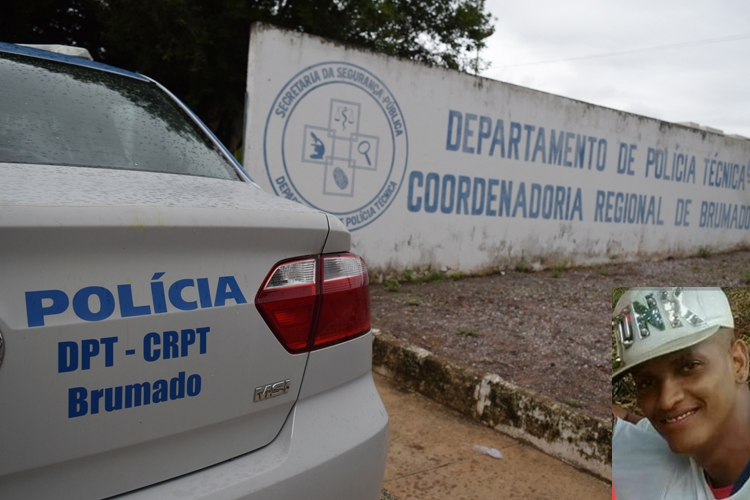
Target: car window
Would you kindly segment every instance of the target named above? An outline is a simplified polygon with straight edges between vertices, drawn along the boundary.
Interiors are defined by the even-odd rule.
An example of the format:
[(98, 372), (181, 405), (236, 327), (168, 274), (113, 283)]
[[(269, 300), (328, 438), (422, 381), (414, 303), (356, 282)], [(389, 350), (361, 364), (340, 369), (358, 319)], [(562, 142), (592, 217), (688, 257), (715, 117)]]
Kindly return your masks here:
[(0, 52), (0, 162), (86, 166), (185, 174), (226, 179), (240, 179), (220, 150), (172, 99), (151, 82), (111, 72), (39, 58)]

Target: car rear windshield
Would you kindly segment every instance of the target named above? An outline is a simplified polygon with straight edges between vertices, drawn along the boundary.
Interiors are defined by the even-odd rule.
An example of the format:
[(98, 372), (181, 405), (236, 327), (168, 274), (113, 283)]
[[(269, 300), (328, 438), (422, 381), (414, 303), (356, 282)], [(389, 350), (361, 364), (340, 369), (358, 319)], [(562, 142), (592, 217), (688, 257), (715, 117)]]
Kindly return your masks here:
[(0, 162), (66, 165), (152, 171), (239, 180), (236, 172), (219, 148), (199, 127), (182, 108), (152, 82), (112, 72), (45, 59), (0, 52)]

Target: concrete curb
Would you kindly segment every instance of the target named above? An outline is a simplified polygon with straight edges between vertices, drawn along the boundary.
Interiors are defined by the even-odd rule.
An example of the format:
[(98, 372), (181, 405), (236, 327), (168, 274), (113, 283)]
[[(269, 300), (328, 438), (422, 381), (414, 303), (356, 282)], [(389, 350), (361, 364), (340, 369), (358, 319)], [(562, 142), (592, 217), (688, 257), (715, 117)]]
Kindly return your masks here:
[(453, 362), (388, 335), (376, 333), (373, 337), (373, 370), (397, 381), (401, 384), (499, 431), (529, 443), (546, 453), (585, 470), (608, 481), (612, 481), (612, 421), (586, 415), (531, 390), (516, 386), (495, 375)]

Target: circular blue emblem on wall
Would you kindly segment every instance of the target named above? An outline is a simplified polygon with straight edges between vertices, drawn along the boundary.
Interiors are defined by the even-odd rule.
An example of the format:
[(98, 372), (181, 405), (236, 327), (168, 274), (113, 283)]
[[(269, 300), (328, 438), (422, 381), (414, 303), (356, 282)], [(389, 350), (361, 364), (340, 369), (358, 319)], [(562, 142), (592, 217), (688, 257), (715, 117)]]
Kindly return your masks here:
[(273, 103), (267, 119), (264, 138), (264, 159), (269, 181), (277, 195), (298, 201), (338, 216), (351, 232), (373, 222), (391, 205), (403, 181), (408, 159), (408, 139), (405, 122), (398, 102), (382, 81), (364, 68), (345, 62), (326, 62), (311, 66), (299, 72), (283, 87)]

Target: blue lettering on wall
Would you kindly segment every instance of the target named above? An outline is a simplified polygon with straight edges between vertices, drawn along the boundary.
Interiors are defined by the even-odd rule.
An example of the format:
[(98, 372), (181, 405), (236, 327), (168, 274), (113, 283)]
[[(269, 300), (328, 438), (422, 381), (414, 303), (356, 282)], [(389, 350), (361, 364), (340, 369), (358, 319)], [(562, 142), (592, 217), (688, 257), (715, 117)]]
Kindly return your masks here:
[(522, 136), (521, 129), (521, 124), (516, 122), (511, 122), (509, 138), (508, 149), (508, 158), (519, 159), (518, 145), (521, 140)]
[(606, 139), (601, 138), (598, 142), (597, 154), (597, 158), (596, 169), (599, 171), (603, 171), (606, 165), (607, 143)]
[(524, 129), (527, 133), (526, 136), (524, 161), (529, 161), (530, 148), (531, 140), (531, 133), (537, 128), (533, 125), (524, 125)]
[(446, 144), (446, 149), (450, 151), (458, 151), (462, 133), (462, 128), (463, 116), (461, 112), (453, 110), (450, 110), (449, 114), (448, 129), (448, 134)]
[(409, 175), (407, 201), (407, 209), (411, 212), (417, 212), (421, 210), (422, 204), (422, 197), (420, 196), (415, 198), (415, 182), (417, 188), (422, 188), (423, 186), (424, 177), (422, 173), (418, 171), (412, 171)]
[(645, 177), (655, 179), (695, 184), (696, 180), (696, 157), (679, 152), (679, 144), (672, 155), (671, 165), (668, 165), (669, 153), (668, 149), (657, 149), (650, 147), (647, 150), (645, 170)]
[[(471, 179), (467, 176), (459, 176), (459, 180), (457, 202), (457, 212), (455, 213), (462, 214), (460, 213), (469, 214), (468, 202), (470, 195), (471, 183)], [(437, 175), (436, 173), (431, 175)]]
[(484, 210), (484, 203), (486, 188), (486, 183), (484, 178), (475, 177), (473, 181), (472, 202), (472, 215), (482, 215)]
[(452, 213), (455, 202), (456, 177), (450, 174), (448, 174), (443, 177), (441, 191), (441, 212), (447, 214)]
[(567, 167), (572, 167), (572, 163), (569, 158), (569, 155), (572, 151), (572, 147), (570, 144), (570, 140), (575, 138), (575, 134), (566, 131), (565, 136), (565, 149), (563, 165)]
[(546, 163), (546, 147), (545, 132), (544, 127), (539, 127), (539, 132), (536, 141), (533, 154), (531, 161), (536, 163), (537, 155), (541, 153), (541, 159), (542, 163)]
[(469, 113), (465, 114), (465, 124), (463, 140), (463, 152), (473, 154), (476, 149), (472, 146), (468, 146), (469, 138), (473, 137), (474, 133), (472, 122), (475, 122), (477, 119), (477, 115)]
[(502, 119), (497, 119), (496, 126), (490, 151), (489, 156), (493, 156), (496, 147), (499, 146), (500, 150), (500, 156), (505, 159), (505, 154), (504, 123)]
[(491, 137), (492, 127), (492, 121), (489, 117), (485, 116), (480, 116), (479, 129), (477, 146), (476, 150), (477, 154), (481, 154), (482, 150), (482, 145), (483, 141)]
[(594, 222), (661, 225), (665, 224), (661, 217), (662, 197), (658, 196), (597, 190)]
[(635, 175), (633, 168), (634, 158), (633, 154), (638, 145), (632, 144), (620, 143), (619, 149), (617, 173), (620, 174)]
[(562, 155), (564, 132), (560, 131), (557, 135), (557, 141), (555, 138), (556, 134), (556, 130), (552, 129), (551, 132), (551, 136), (549, 154), (549, 163), (552, 164), (562, 165)]
[(746, 230), (750, 229), (750, 205), (740, 205), (731, 203), (702, 201), (701, 204), (699, 226), (702, 228), (723, 229), (724, 228)]
[(439, 189), (438, 185), (439, 181), (439, 175), (431, 173), (426, 176), (426, 183), (424, 201), (424, 208), (426, 212), (433, 213), (437, 211), (439, 195)]
[(487, 202), (485, 214), (489, 216), (493, 216), (497, 215), (497, 210), (490, 207), (494, 205), (494, 201), (498, 199), (498, 195), (494, 193), (493, 187), (498, 186), (500, 181), (496, 179), (489, 179), (488, 183)]
[[(407, 208), (412, 212), (436, 213), (439, 205), (441, 213), (462, 215), (537, 218), (556, 220), (583, 220), (583, 205), (581, 188), (568, 186), (532, 184), (528, 192), (526, 183), (520, 181), (514, 189), (514, 181), (463, 176), (456, 177), (450, 173), (441, 177), (437, 172), (425, 174), (419, 171), (412, 171), (410, 175)], [(428, 181), (420, 182), (423, 178)]]
[(712, 187), (736, 190), (745, 190), (746, 174), (745, 165), (740, 166), (739, 164), (725, 161), (717, 158), (720, 153), (716, 153), (714, 158), (704, 158), (704, 168), (703, 185)]
[[(602, 172), (606, 170), (608, 147), (607, 139), (554, 128), (549, 129), (541, 125), (510, 121), (509, 130), (506, 137), (503, 119), (457, 110), (449, 110), (448, 116), (446, 150), (465, 154), (495, 156), (512, 160), (553, 165), (575, 169), (584, 169)], [(617, 150), (617, 174), (635, 176), (638, 164), (644, 166), (642, 174), (646, 178), (696, 184), (698, 160), (696, 156), (680, 150), (680, 146), (675, 144), (674, 149), (649, 147), (640, 149), (638, 144), (619, 142)], [(750, 161), (747, 165), (721, 157), (718, 151), (712, 157), (703, 158), (703, 185), (709, 187), (744, 191), (750, 178)], [(420, 199), (415, 198), (410, 206), (413, 212), (421, 209)], [(492, 141), (488, 149), (487, 141)]]
[(522, 215), (525, 219), (527, 216), (527, 211), (526, 198), (525, 183), (520, 181), (519, 185), (515, 204), (514, 205), (512, 216), (515, 218), (519, 209), (523, 210), (522, 211)]
[(692, 200), (686, 199), (678, 198), (675, 213), (675, 226), (680, 226), (689, 227), (688, 217), (690, 214), (689, 210)]
[(577, 133), (576, 137), (575, 162), (575, 167), (579, 168), (583, 168), (585, 162), (586, 140), (586, 136), (581, 135)]
[[(598, 171), (604, 171), (606, 164), (607, 143), (605, 139), (551, 128), (549, 146), (547, 146), (547, 129), (543, 126), (511, 121), (508, 135), (506, 139), (503, 119), (495, 119), (487, 116), (455, 110), (449, 110), (447, 129), (446, 150), (470, 154), (493, 156), (497, 153), (500, 157), (510, 159), (534, 163), (539, 162), (554, 165), (591, 170), (594, 165)], [(491, 144), (487, 149), (486, 142), (491, 140)]]

